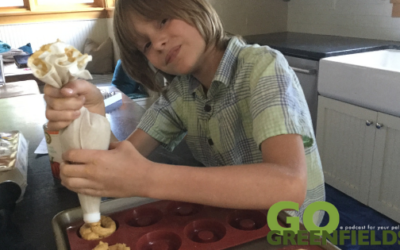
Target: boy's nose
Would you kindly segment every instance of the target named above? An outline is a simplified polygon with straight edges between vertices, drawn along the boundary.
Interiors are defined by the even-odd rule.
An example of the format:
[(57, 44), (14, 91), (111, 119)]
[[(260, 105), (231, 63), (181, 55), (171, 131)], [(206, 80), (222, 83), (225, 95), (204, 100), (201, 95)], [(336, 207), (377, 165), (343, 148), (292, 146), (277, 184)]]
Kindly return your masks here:
[(154, 49), (160, 50), (164, 49), (168, 41), (168, 40), (167, 36), (163, 35), (159, 35), (161, 36), (156, 37), (153, 43), (153, 46), (156, 48)]

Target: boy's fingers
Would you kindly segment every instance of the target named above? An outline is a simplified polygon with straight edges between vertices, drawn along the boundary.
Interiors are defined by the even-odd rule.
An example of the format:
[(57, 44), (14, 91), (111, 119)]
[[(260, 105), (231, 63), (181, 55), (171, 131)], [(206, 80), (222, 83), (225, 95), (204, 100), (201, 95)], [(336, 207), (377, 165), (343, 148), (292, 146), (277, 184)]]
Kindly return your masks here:
[(62, 95), (62, 96), (66, 97), (70, 97), (75, 95), (75, 93), (74, 89), (66, 87), (64, 87), (60, 89), (60, 91)]
[(119, 142), (111, 142), (109, 146), (110, 151), (111, 150), (114, 149), (118, 146)]
[(80, 111), (78, 110), (76, 110), (60, 111), (47, 108), (46, 109), (46, 117), (48, 120), (57, 121), (69, 121), (69, 122), (79, 117), (80, 115)]
[(67, 151), (62, 154), (62, 159), (65, 161), (75, 163), (81, 163), (83, 164), (92, 162), (99, 157), (97, 155), (98, 150), (80, 149), (72, 149)]
[(59, 98), (55, 98), (45, 95), (44, 94), (44, 98), (48, 106), (55, 110), (66, 110), (64, 109), (77, 110), (79, 109), (83, 106), (85, 102), (85, 97), (83, 96), (67, 98), (63, 97)]
[(59, 98), (63, 97), (63, 96), (60, 91), (60, 89), (54, 87), (48, 84), (45, 84), (44, 89), (43, 87), (43, 92), (45, 97), (47, 96), (55, 98)]
[(64, 178), (66, 177), (62, 178), (62, 185), (63, 185), (67, 187), (73, 191), (77, 192), (83, 194), (81, 193), (87, 194), (81, 191), (87, 189), (97, 188), (98, 185), (89, 180), (81, 178)]
[(58, 131), (68, 126), (71, 122), (72, 121), (66, 121), (50, 122), (50, 121), (47, 123), (47, 127), (49, 131)]
[(60, 172), (61, 176), (71, 178), (86, 178), (86, 175), (85, 166), (80, 164), (69, 164), (65, 162), (62, 162), (60, 166)]
[(73, 95), (85, 95), (91, 92), (93, 87), (89, 82), (83, 80), (79, 80), (79, 79), (70, 82), (63, 86), (63, 95), (65, 91), (65, 94), (70, 96)]
[(65, 85), (60, 89), (52, 86), (48, 84), (45, 85), (43, 90), (44, 94), (54, 98), (70, 97), (78, 95), (85, 95), (85, 94), (90, 92), (92, 86), (87, 82), (83, 80), (75, 80), (70, 82)]

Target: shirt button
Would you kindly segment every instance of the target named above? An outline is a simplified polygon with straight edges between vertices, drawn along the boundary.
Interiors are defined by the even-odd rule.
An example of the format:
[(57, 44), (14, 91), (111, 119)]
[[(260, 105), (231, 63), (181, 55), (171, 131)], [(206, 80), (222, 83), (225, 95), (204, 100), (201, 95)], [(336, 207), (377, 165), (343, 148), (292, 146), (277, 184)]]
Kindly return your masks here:
[(210, 139), (212, 138), (208, 139), (208, 142), (211, 147), (213, 144), (214, 144), (212, 139)]
[(205, 104), (204, 111), (209, 112), (211, 111), (211, 106), (207, 104), (206, 106)]

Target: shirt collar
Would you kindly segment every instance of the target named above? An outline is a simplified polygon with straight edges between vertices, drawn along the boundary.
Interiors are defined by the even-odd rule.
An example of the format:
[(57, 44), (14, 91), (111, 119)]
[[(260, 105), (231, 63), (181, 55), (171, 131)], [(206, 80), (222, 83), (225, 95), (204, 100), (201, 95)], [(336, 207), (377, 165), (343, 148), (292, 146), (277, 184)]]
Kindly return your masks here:
[[(229, 42), (227, 47), (222, 58), (212, 82), (220, 82), (228, 86), (231, 82), (232, 78), (233, 78), (236, 71), (238, 56), (241, 50), (245, 45), (238, 37), (233, 37)], [(196, 91), (200, 84), (194, 77), (189, 77), (189, 93), (191, 94)]]

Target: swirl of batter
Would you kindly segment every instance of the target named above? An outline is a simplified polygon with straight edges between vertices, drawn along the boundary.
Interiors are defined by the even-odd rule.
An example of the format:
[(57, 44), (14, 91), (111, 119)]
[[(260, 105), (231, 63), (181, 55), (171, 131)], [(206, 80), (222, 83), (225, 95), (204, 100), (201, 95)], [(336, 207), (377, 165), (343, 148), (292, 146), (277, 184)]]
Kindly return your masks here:
[(82, 238), (86, 240), (96, 240), (105, 238), (109, 236), (116, 231), (116, 224), (110, 217), (101, 215), (101, 221), (94, 223), (86, 223), (80, 228), (79, 232)]

